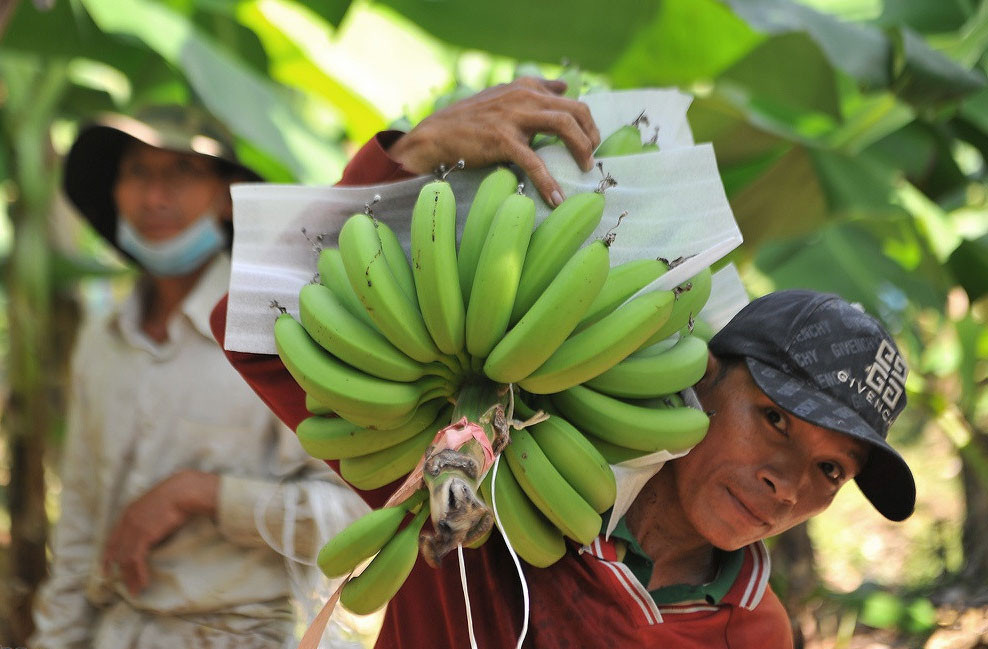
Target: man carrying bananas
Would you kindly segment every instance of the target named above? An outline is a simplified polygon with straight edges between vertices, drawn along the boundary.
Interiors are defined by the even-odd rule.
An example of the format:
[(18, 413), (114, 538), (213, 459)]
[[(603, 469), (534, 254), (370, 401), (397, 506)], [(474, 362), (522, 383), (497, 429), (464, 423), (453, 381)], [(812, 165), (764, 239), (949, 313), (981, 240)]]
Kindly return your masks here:
[[(60, 516), (55, 528), (51, 574), (34, 605), (36, 632), (30, 646), (45, 649), (151, 647), (249, 647), (277, 649), (296, 645), (293, 601), (313, 607), (322, 576), (310, 567), (320, 543), (367, 510), (365, 504), (323, 464), (304, 455), (290, 430), (286, 430), (229, 366), (207, 328), (210, 309), (228, 287), (231, 204), (229, 185), (236, 180), (258, 180), (258, 175), (237, 161), (224, 130), (203, 114), (189, 108), (159, 107), (132, 117), (108, 116), (81, 131), (65, 162), (64, 186), (69, 198), (93, 227), (140, 269), (136, 287), (124, 303), (83, 329), (75, 348), (62, 479)], [(323, 646), (359, 647), (335, 630)]]
[[(503, 541), (497, 532), (478, 549), (464, 551), (474, 631), (481, 648), (513, 648), (527, 623), (526, 647), (664, 647), (689, 648), (792, 647), (792, 635), (785, 611), (768, 586), (769, 558), (762, 541), (826, 510), (839, 489), (853, 479), (878, 510), (889, 519), (902, 520), (912, 513), (915, 497), (914, 478), (900, 455), (885, 442), (889, 427), (904, 407), (905, 364), (889, 334), (874, 319), (836, 296), (807, 291), (783, 291), (753, 301), (710, 341), (706, 372), (694, 388), (710, 425), (705, 438), (688, 453), (646, 477), (629, 505), (611, 511), (599, 537), (583, 547), (570, 542), (563, 557), (546, 568), (525, 567), (530, 612)], [(563, 196), (527, 143), (536, 132), (558, 134), (583, 169), (590, 169), (600, 137), (584, 105), (561, 97), (562, 84), (528, 78), (487, 90), (434, 114), (407, 134), (381, 133), (359, 152), (344, 173), (342, 184), (367, 184), (406, 178), (461, 159), (471, 168), (508, 160), (522, 168), (548, 203), (558, 205)], [(378, 648), (470, 647), (460, 573), (454, 560), (433, 568), (420, 559), (388, 607)], [(227, 352), (229, 360), (286, 424), (294, 428), (308, 416), (304, 395), (278, 357)], [(362, 493), (369, 505), (380, 508), (398, 483)], [(214, 334), (222, 341), (226, 316), (225, 301), (219, 302), (210, 319)]]

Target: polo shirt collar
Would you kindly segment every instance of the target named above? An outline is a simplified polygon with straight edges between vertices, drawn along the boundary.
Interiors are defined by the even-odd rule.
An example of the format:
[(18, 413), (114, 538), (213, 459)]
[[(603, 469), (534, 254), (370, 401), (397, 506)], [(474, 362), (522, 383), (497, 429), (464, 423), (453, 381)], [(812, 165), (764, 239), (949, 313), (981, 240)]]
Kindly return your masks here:
[[(715, 550), (715, 557), (718, 563), (717, 574), (711, 582), (701, 585), (676, 584), (649, 591), (656, 604), (661, 605), (677, 604), (698, 601), (713, 605), (729, 602), (732, 587), (736, 586), (743, 567), (745, 547), (734, 551)], [(626, 542), (627, 550), (623, 561), (643, 585), (647, 585), (651, 575), (654, 563), (645, 553), (628, 528), (623, 516), (618, 522), (611, 536)]]

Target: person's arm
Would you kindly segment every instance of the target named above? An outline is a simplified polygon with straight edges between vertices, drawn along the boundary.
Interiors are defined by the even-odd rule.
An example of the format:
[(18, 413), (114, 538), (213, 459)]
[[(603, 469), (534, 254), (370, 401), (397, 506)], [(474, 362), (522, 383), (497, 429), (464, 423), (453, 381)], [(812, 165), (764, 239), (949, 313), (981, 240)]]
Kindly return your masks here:
[(74, 376), (70, 389), (66, 436), (61, 471), (60, 516), (53, 529), (52, 557), (48, 579), (42, 585), (34, 601), (33, 614), (36, 631), (28, 646), (50, 649), (90, 648), (92, 631), (96, 610), (86, 598), (86, 585), (96, 564), (97, 550), (93, 524), (96, 519), (98, 491), (94, 470), (98, 463), (98, 442), (88, 436), (92, 431), (85, 424), (85, 406), (82, 402), (81, 380)]
[(286, 557), (302, 563), (313, 563), (321, 545), (355, 519), (370, 511), (362, 499), (322, 462), (308, 458), (298, 445), (292, 432), (273, 422), (279, 429), (279, 448), (276, 452), (282, 479), (266, 479), (225, 474), (220, 476), (216, 507), (216, 518), (220, 532), (230, 541), (244, 547), (271, 547)]

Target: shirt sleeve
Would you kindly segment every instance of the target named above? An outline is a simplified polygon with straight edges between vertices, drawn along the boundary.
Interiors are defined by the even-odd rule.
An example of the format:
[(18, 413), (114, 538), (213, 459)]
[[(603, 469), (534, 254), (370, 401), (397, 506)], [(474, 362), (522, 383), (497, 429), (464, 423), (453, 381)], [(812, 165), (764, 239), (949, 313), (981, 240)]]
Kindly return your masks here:
[[(295, 382), (277, 356), (228, 351), (223, 349), (227, 359), (282, 422), (294, 431), (300, 422), (309, 416), (304, 404), (305, 394)], [(389, 156), (386, 149), (403, 134), (396, 131), (387, 131), (378, 134), (364, 145), (347, 166), (341, 178), (340, 185), (359, 185), (402, 180), (414, 175)], [(225, 338), (226, 318), (228, 297), (226, 295), (213, 309), (210, 319), (211, 332), (223, 348)], [(393, 484), (371, 491), (360, 492), (364, 500), (372, 507), (380, 507), (394, 490), (397, 484)], [(248, 488), (242, 483), (238, 486), (226, 485), (226, 495), (232, 505), (237, 491)], [(338, 471), (338, 461), (328, 461), (329, 466)], [(223, 496), (221, 480), (221, 501)]]
[(221, 476), (217, 506), (217, 520), (220, 531), (230, 542), (247, 547), (270, 547), (287, 559), (305, 565), (314, 565), (318, 551), (325, 542), (354, 520), (369, 511), (363, 500), (324, 463), (307, 457), (298, 445), (293, 433), (276, 423), (280, 434), (278, 450), (274, 452), (279, 458), (282, 476), (278, 479), (263, 479), (225, 474)]
[(98, 502), (98, 486), (93, 467), (98, 466), (96, 431), (86, 425), (82, 386), (78, 377), (74, 376), (70, 387), (66, 438), (61, 470), (60, 516), (54, 526), (50, 575), (38, 591), (33, 607), (33, 613), (36, 630), (28, 645), (42, 649), (64, 649), (89, 647), (97, 610), (86, 598), (86, 586), (98, 560), (94, 526)]

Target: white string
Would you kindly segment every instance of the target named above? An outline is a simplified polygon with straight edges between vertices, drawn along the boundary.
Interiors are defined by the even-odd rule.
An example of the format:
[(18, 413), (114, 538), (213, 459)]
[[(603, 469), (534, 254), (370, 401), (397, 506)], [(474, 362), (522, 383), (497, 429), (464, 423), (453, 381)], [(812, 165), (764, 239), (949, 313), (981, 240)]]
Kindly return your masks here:
[(499, 519), (496, 501), (495, 489), (497, 473), (501, 457), (500, 453), (494, 463), (491, 484), (491, 504), (498, 527), (502, 532), (502, 536), (509, 552), (515, 564), (521, 582), (523, 595), (524, 609), (524, 614), (523, 627), (519, 638), (516, 645), (516, 649), (521, 649), (523, 643), (527, 634), (530, 610), (529, 601), (529, 594), (526, 580), (524, 575), (518, 558)]
[(459, 567), (462, 587), (466, 609), (467, 616), (468, 630), (470, 641), (471, 649), (478, 649), (472, 621), (472, 612), (468, 590), (463, 548), (462, 544), (458, 544), (458, 551)]
[[(267, 499), (258, 499), (255, 504), (254, 511), (254, 518), (255, 526), (262, 539), (274, 551), (292, 562), (315, 568), (318, 565), (316, 561), (295, 555), (293, 538), (285, 538), (286, 543), (283, 547), (275, 541), (267, 525), (264, 514), (277, 494), (277, 488), (269, 492)], [(278, 487), (287, 488), (298, 487), (289, 482), (281, 482)], [(291, 516), (294, 520), (294, 511)]]

